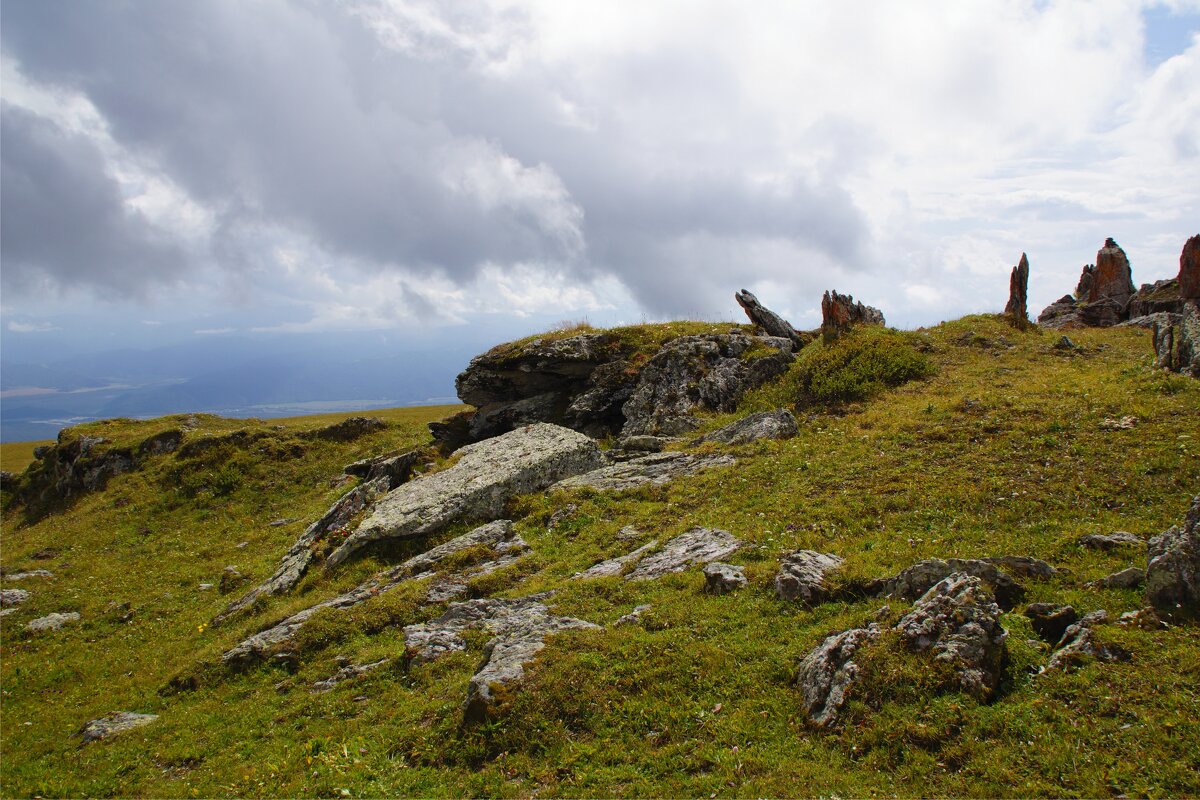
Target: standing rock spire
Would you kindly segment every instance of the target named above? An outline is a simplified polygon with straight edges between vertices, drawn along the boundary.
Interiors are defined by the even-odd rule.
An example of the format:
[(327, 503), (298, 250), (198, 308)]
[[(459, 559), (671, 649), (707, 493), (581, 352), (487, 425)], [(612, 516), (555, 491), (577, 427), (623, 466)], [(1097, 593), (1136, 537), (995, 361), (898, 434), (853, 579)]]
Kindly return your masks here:
[(855, 301), (851, 295), (842, 295), (835, 291), (826, 291), (822, 299), (822, 337), (827, 342), (832, 341), (855, 325), (864, 324), (885, 325), (885, 320), (882, 311)]
[(1012, 270), (1010, 277), (1010, 292), (1008, 301), (1005, 308), (1004, 314), (1011, 317), (1019, 326), (1028, 323), (1027, 296), (1028, 288), (1029, 266), (1026, 254), (1022, 253), (1019, 263)]
[(744, 289), (735, 294), (735, 299), (745, 312), (752, 323), (762, 329), (769, 336), (790, 339), (796, 352), (811, 340), (811, 336), (806, 338), (781, 316), (762, 305), (754, 294)]

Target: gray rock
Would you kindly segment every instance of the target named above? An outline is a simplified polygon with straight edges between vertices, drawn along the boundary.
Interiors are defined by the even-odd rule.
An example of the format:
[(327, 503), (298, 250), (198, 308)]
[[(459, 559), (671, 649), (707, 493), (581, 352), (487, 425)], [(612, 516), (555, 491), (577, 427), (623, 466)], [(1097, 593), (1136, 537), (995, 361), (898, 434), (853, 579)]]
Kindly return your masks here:
[(337, 423), (312, 431), (309, 435), (315, 438), (339, 442), (348, 442), (387, 428), (387, 424), (380, 419), (357, 416), (347, 418)]
[[(761, 385), (783, 373), (794, 358), (791, 340), (782, 338), (752, 337), (740, 334), (710, 334), (681, 337), (668, 342), (645, 365), (639, 373), (637, 384), (621, 409), (626, 421), (622, 431), (623, 435), (678, 435), (694, 429), (700, 423), (695, 415), (699, 411), (732, 412), (744, 392)], [(770, 354), (744, 358), (752, 349), (765, 347), (774, 351)]]
[(1165, 616), (1176, 617), (1196, 616), (1200, 609), (1200, 495), (1196, 495), (1182, 525), (1174, 526), (1150, 541), (1148, 549), (1148, 560), (1146, 574), (1146, 601)]
[(1027, 298), (1028, 288), (1029, 266), (1027, 255), (1023, 252), (1018, 264), (1010, 273), (1010, 294), (1003, 314), (1025, 325), (1028, 321)]
[(222, 594), (228, 594), (241, 586), (248, 580), (246, 576), (242, 574), (235, 565), (227, 565), (223, 571), (218, 586), (218, 591)]
[(52, 613), (46, 616), (32, 620), (25, 625), (26, 629), (32, 632), (41, 632), (59, 630), (64, 624), (78, 622), (81, 618), (79, 613), (75, 612), (68, 612), (66, 613)]
[(1049, 603), (1033, 603), (1027, 607), (1025, 614), (1029, 619), (1034, 630), (1042, 639), (1052, 644), (1059, 642), (1067, 628), (1078, 621), (1078, 615), (1073, 606)]
[(587, 579), (604, 577), (619, 576), (628, 568), (640, 561), (644, 556), (658, 545), (657, 540), (653, 540), (625, 555), (608, 559), (594, 565), (585, 571), (574, 576), (577, 579)]
[(903, 641), (914, 652), (933, 651), (936, 660), (946, 662), (953, 666), (963, 689), (981, 701), (989, 699), (999, 684), (1002, 668), (1007, 656), (1006, 632), (1000, 623), (1000, 609), (980, 578), (962, 573), (954, 573), (934, 585), (917, 602), (913, 609), (894, 626)]
[(3, 579), (7, 581), (20, 581), (32, 578), (51, 578), (54, 576), (49, 571), (42, 569), (35, 569), (35, 570), (4, 574)]
[(29, 591), (18, 589), (4, 589), (0, 591), (0, 608), (5, 608), (17, 606), (26, 602), (31, 595)]
[(367, 481), (387, 476), (390, 487), (394, 488), (408, 481), (422, 454), (418, 449), (406, 452), (387, 454), (354, 462), (345, 466), (343, 470), (345, 474), (353, 475)]
[(859, 667), (853, 660), (858, 650), (879, 637), (880, 633), (878, 626), (874, 624), (865, 629), (855, 629), (829, 636), (802, 660), (798, 674), (798, 684), (801, 690), (805, 712), (812, 723), (819, 727), (828, 727), (836, 721), (846, 698), (846, 692), (859, 675)]
[(328, 678), (314, 682), (312, 689), (314, 693), (321, 693), (330, 691), (340, 683), (355, 679), (375, 669), (388, 663), (389, 659), (385, 658), (374, 662), (356, 665), (351, 663), (342, 664), (337, 672)]
[(555, 530), (577, 513), (579, 509), (577, 504), (573, 503), (568, 503), (563, 506), (555, 510), (550, 516), (547, 522), (547, 529), (551, 531)]
[(183, 432), (179, 430), (168, 430), (145, 439), (137, 446), (137, 453), (139, 457), (167, 455), (174, 452), (181, 446), (183, 439)]
[(1111, 588), (1126, 589), (1139, 587), (1145, 582), (1146, 572), (1142, 568), (1132, 567), (1109, 575), (1095, 582), (1094, 585), (1099, 588)]
[(924, 594), (940, 581), (953, 573), (962, 573), (980, 578), (990, 584), (995, 594), (996, 601), (1003, 609), (1011, 609), (1021, 600), (1025, 592), (1024, 587), (1013, 580), (1011, 576), (993, 564), (981, 559), (961, 559), (953, 558), (945, 560), (935, 558), (922, 561), (904, 570), (894, 577), (873, 582), (867, 586), (868, 593), (913, 600)]
[(653, 607), (648, 605), (638, 605), (629, 613), (624, 615), (616, 620), (614, 624), (615, 627), (639, 623), (642, 616)]
[(79, 731), (85, 743), (93, 742), (120, 733), (147, 725), (156, 720), (159, 716), (151, 714), (141, 714), (130, 712), (115, 712), (89, 722)]
[(807, 605), (814, 605), (825, 600), (828, 595), (828, 587), (826, 579), (829, 574), (841, 568), (844, 562), (842, 558), (832, 554), (825, 554), (809, 550), (802, 550), (785, 555), (781, 559), (780, 570), (774, 581), (776, 595), (781, 599), (787, 601), (798, 601)]
[(1078, 302), (1070, 295), (1065, 295), (1041, 311), (1037, 320), (1039, 326), (1051, 329), (1062, 329), (1079, 327), (1081, 323)]
[(450, 556), (471, 548), (485, 547), (501, 558), (510, 557), (524, 551), (528, 546), (514, 532), (510, 520), (500, 520), (479, 527), (376, 575), (351, 591), (309, 607), (263, 629), (223, 654), (222, 661), (228, 666), (263, 657), (272, 650), (292, 639), (314, 614), (325, 608), (345, 610), (386, 592), (404, 583), (430, 577), (434, 569)]
[(270, 527), (282, 527), (297, 521), (297, 518), (279, 518), (272, 521), (267, 525)]
[(1056, 650), (1046, 666), (1046, 670), (1069, 670), (1080, 666), (1088, 660), (1113, 661), (1128, 659), (1128, 654), (1118, 648), (1110, 648), (1099, 643), (1094, 636), (1093, 628), (1108, 621), (1107, 611), (1099, 610), (1088, 614), (1067, 628), (1057, 646)]
[(663, 485), (677, 478), (693, 474), (712, 467), (733, 465), (737, 461), (731, 456), (724, 454), (695, 455), (677, 452), (667, 452), (647, 455), (619, 463), (601, 467), (577, 476), (560, 481), (550, 488), (557, 490), (567, 490), (585, 488), (607, 491), (621, 491), (648, 485)]
[(1153, 327), (1153, 345), (1155, 353), (1155, 363), (1157, 367), (1200, 378), (1200, 301), (1194, 300), (1181, 301), (1181, 313), (1172, 320), (1165, 322), (1156, 322)]
[(344, 531), (351, 520), (391, 489), (391, 482), (386, 475), (359, 485), (345, 494), (329, 508), (323, 516), (308, 527), (285, 554), (275, 572), (264, 582), (233, 602), (213, 620), (218, 624), (250, 608), (262, 598), (290, 591), (301, 579), (314, 559), (316, 546), (321, 542)]
[(1026, 556), (1007, 555), (996, 557), (987, 557), (980, 560), (1002, 568), (1011, 575), (1023, 578), (1038, 579), (1048, 579), (1058, 574), (1058, 570), (1042, 560)]
[(1136, 547), (1144, 547), (1145, 543), (1141, 538), (1129, 532), (1119, 531), (1110, 534), (1097, 534), (1085, 535), (1079, 539), (1079, 544), (1085, 548), (1108, 551), (1121, 547), (1131, 546)]
[(703, 573), (705, 577), (705, 592), (710, 594), (721, 595), (733, 592), (747, 585), (747, 580), (742, 566), (731, 565), (719, 562), (710, 562), (703, 567)]
[(739, 445), (762, 439), (784, 439), (794, 437), (799, 431), (796, 419), (792, 413), (784, 408), (776, 410), (751, 414), (696, 440), (695, 445), (712, 442), (730, 445)]
[(616, 448), (626, 451), (649, 453), (661, 452), (667, 445), (676, 440), (672, 437), (643, 435), (634, 435), (620, 438), (616, 443)]
[(1054, 349), (1062, 351), (1074, 351), (1080, 349), (1068, 336), (1064, 335), (1059, 338), (1053, 346)]
[(810, 339), (799, 332), (789, 323), (779, 315), (763, 306), (751, 292), (744, 289), (735, 294), (735, 300), (742, 308), (752, 323), (763, 330), (768, 336), (786, 338), (792, 341), (794, 350), (798, 352)]
[(326, 560), (327, 569), (336, 566), (365, 545), (383, 539), (420, 537), (436, 532), (455, 522), (482, 520), (498, 517), (510, 497), (545, 489), (560, 480), (599, 468), (605, 461), (594, 441), (579, 433), (556, 425), (539, 423), (460, 449), (461, 459), (448, 469), (403, 484), (377, 502), (367, 518)]
[(695, 527), (672, 539), (658, 552), (642, 558), (634, 569), (625, 576), (627, 580), (651, 580), (670, 573), (680, 572), (693, 565), (718, 560), (732, 554), (741, 546), (741, 542), (728, 532), (717, 529)]
[(860, 325), (885, 325), (885, 320), (882, 311), (855, 301), (851, 295), (842, 295), (835, 291), (825, 291), (822, 300), (822, 323), (821, 330), (823, 338), (827, 342), (834, 340), (853, 327)]
[(615, 533), (615, 539), (622, 541), (635, 541), (642, 538), (645, 535), (634, 526), (630, 525), (625, 525)]

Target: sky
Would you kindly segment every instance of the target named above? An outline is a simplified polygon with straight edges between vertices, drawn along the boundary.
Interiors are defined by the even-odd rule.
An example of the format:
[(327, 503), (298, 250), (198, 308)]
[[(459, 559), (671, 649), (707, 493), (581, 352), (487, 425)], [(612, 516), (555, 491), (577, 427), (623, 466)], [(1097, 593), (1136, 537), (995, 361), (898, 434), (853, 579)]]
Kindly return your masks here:
[(742, 320), (732, 294), (746, 287), (802, 329), (818, 326), (820, 293), (835, 288), (881, 309), (891, 324), (911, 328), (1005, 306), (1010, 268), (1029, 253), (1031, 313), (1073, 289), (1081, 268), (1110, 235), (1130, 254), (1136, 284), (1175, 276), (1184, 239), (1200, 230), (1200, 0), (1051, 2), (803, 2), (411, 0), (4, 1), (0, 8), (0, 331), (8, 362), (44, 359), (96, 349), (176, 343), (338, 335), (422, 337), (453, 343), (499, 341), (572, 319), (607, 325), (675, 318)]

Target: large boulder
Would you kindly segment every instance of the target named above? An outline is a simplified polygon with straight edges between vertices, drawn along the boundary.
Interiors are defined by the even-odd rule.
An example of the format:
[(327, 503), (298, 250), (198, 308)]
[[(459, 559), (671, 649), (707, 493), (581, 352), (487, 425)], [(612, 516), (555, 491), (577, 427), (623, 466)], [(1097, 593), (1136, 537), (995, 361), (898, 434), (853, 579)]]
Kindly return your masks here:
[(1106, 301), (1113, 301), (1123, 312), (1127, 307), (1129, 302), (1135, 292), (1129, 260), (1121, 247), (1111, 238), (1107, 238), (1104, 245), (1098, 252), (1087, 290), (1086, 298), (1080, 297), (1090, 304)]
[(1178, 278), (1157, 281), (1152, 284), (1143, 284), (1131, 299), (1129, 304), (1128, 315), (1131, 322), (1124, 324), (1135, 324), (1139, 318), (1158, 314), (1176, 314), (1181, 311), (1183, 301), (1180, 295)]
[(1180, 258), (1180, 271), (1177, 279), (1181, 298), (1188, 300), (1200, 300), (1200, 234), (1188, 238), (1184, 246)]
[(741, 546), (741, 542), (729, 532), (717, 529), (695, 527), (672, 539), (659, 551), (640, 560), (635, 568), (625, 576), (626, 580), (634, 581), (655, 579), (671, 573), (681, 572), (690, 566), (719, 560), (733, 553)]
[(800, 602), (807, 605), (814, 605), (826, 599), (829, 589), (826, 579), (829, 574), (841, 568), (844, 562), (841, 557), (809, 550), (801, 550), (783, 556), (780, 560), (780, 569), (774, 581), (776, 595), (782, 600)]
[(510, 497), (544, 489), (560, 480), (598, 468), (604, 464), (604, 459), (595, 442), (583, 434), (552, 424), (540, 423), (515, 430), (503, 435), (459, 449), (460, 459), (449, 468), (404, 484), (379, 500), (367, 517), (328, 558), (326, 566), (332, 568), (369, 543), (385, 539), (421, 537), (436, 532), (457, 521), (479, 521), (498, 518)]
[(781, 408), (773, 411), (758, 412), (747, 416), (702, 437), (692, 444), (697, 445), (709, 442), (714, 442), (729, 445), (737, 445), (763, 439), (784, 439), (796, 436), (799, 432), (798, 424), (792, 412), (786, 409)]
[(992, 587), (997, 602), (1005, 609), (1011, 609), (1024, 597), (1025, 589), (1008, 574), (989, 559), (963, 559), (953, 558), (945, 560), (934, 558), (918, 562), (892, 577), (871, 582), (867, 586), (868, 593), (910, 600), (920, 597), (941, 581), (952, 574), (961, 573), (981, 579)]
[(1170, 315), (1165, 323), (1155, 322), (1152, 329), (1155, 366), (1195, 377), (1200, 378), (1200, 301), (1196, 300), (1183, 301), (1180, 315)]
[(726, 454), (689, 454), (678, 452), (650, 453), (649, 454), (599, 468), (556, 483), (552, 488), (558, 490), (585, 488), (607, 491), (621, 491), (648, 485), (664, 485), (679, 477), (693, 474), (712, 467), (734, 465), (736, 459)]
[(767, 336), (786, 338), (791, 340), (796, 351), (803, 347), (813, 337), (802, 334), (778, 314), (762, 305), (755, 296), (744, 289), (735, 294), (735, 300), (742, 308), (752, 323), (763, 330)]
[(855, 301), (851, 295), (842, 295), (835, 291), (829, 290), (824, 293), (821, 306), (823, 319), (821, 328), (822, 336), (827, 342), (837, 338), (854, 326), (871, 324), (884, 325), (885, 321), (882, 311)]
[(1148, 602), (1162, 614), (1175, 617), (1196, 616), (1200, 611), (1200, 495), (1196, 495), (1182, 525), (1172, 527), (1149, 542), (1146, 575), (1146, 597)]
[(1020, 324), (1028, 323), (1027, 295), (1028, 291), (1029, 265), (1026, 254), (1022, 253), (1019, 263), (1012, 270), (1010, 277), (1010, 291), (1004, 314)]
[(819, 727), (828, 727), (836, 721), (846, 698), (847, 691), (858, 677), (860, 669), (854, 658), (862, 647), (878, 639), (880, 632), (878, 626), (873, 625), (865, 629), (853, 629), (829, 636), (803, 659), (799, 668), (797, 681), (801, 691), (806, 715), (813, 724)]

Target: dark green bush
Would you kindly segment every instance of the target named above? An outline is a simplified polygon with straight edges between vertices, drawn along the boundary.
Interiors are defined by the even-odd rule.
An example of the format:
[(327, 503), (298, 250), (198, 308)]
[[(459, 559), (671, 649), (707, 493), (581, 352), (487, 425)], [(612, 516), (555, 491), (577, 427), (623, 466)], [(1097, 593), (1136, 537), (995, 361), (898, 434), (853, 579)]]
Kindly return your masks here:
[(933, 369), (929, 359), (915, 348), (910, 334), (878, 327), (862, 327), (827, 345), (813, 345), (793, 370), (797, 406), (841, 403), (865, 399), (884, 390), (931, 374)]

